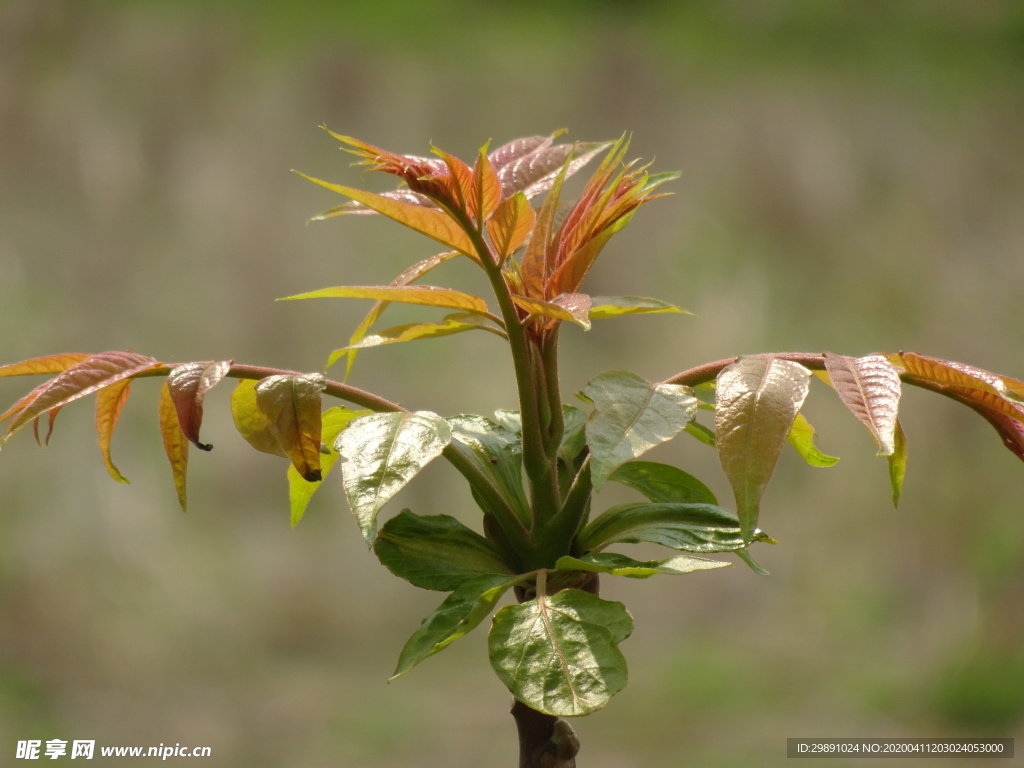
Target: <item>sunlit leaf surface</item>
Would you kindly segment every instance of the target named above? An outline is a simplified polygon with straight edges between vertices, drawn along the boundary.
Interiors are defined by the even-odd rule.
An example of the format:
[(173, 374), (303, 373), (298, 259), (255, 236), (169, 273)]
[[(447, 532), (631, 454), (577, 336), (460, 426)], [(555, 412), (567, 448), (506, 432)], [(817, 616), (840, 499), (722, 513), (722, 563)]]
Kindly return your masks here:
[(898, 371), (885, 356), (877, 355), (855, 358), (825, 353), (825, 365), (831, 384), (844, 404), (869, 430), (879, 446), (879, 455), (891, 456), (895, 450), (895, 432), (901, 393), (901, 383)]

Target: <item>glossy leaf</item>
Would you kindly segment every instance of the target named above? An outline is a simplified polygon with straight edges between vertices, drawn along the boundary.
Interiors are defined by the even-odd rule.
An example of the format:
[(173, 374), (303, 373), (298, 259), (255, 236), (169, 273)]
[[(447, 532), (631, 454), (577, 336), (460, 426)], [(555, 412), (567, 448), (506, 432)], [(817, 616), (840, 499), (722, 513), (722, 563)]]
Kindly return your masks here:
[(321, 403), (326, 381), (321, 373), (300, 375), (277, 375), (264, 378), (258, 382), (255, 389), (256, 403), (269, 431), (277, 440), (299, 474), (307, 481), (316, 482), (321, 479), (320, 459), (320, 444), (322, 429)]
[(97, 391), (96, 426), (100, 448), (104, 463), (110, 476), (116, 481), (124, 483), (129, 482), (116, 467), (111, 458), (110, 447), (111, 438), (118, 422), (121, 412), (130, 394), (130, 379), (126, 379)]
[(698, 402), (688, 387), (663, 383), (652, 384), (630, 372), (612, 371), (598, 376), (589, 383), (583, 393), (595, 404), (586, 426), (587, 441), (591, 452), (591, 473), (594, 489), (598, 490), (617, 467), (678, 434), (693, 418)]
[(751, 542), (757, 524), (760, 500), (809, 387), (810, 370), (788, 360), (768, 357), (741, 357), (738, 361), (722, 370), (717, 379), (716, 394), (716, 435), (719, 458), (735, 495), (738, 515), (745, 542)]
[(476, 255), (469, 237), (449, 215), (441, 210), (408, 203), (394, 198), (318, 179), (296, 172), (304, 178), (330, 190), (343, 195), (441, 243), (445, 246), (475, 259)]
[(374, 551), (381, 563), (397, 576), (420, 588), (443, 591), (452, 591), (468, 579), (482, 575), (511, 574), (511, 570), (491, 543), (453, 517), (446, 515), (418, 516), (404, 509), (400, 514), (385, 523), (374, 541)]
[(583, 294), (563, 294), (550, 301), (546, 301), (518, 295), (512, 295), (513, 302), (534, 317), (543, 317), (561, 321), (566, 320), (580, 326), (585, 330), (590, 330), (591, 325), (589, 317), (590, 303), (590, 297)]
[(466, 208), (469, 217), (477, 223), (478, 229), (494, 213), (502, 198), (502, 187), (498, 176), (491, 162), (486, 153), (488, 147), (484, 146), (480, 150), (471, 175), (470, 184), (470, 192)]
[(894, 507), (898, 507), (906, 472), (907, 454), (907, 443), (905, 434), (899, 420), (896, 421), (894, 435), (894, 451), (888, 458), (892, 501)]
[(674, 305), (656, 299), (630, 296), (596, 296), (591, 299), (590, 319), (597, 319), (611, 318), (628, 315), (658, 313), (672, 313), (693, 314)]
[(657, 574), (679, 575), (699, 571), (731, 566), (731, 563), (710, 560), (682, 555), (662, 560), (638, 561), (622, 554), (601, 552), (587, 554), (580, 558), (565, 556), (556, 561), (556, 568), (563, 570), (580, 570), (636, 578), (648, 578)]
[(797, 413), (787, 438), (789, 443), (810, 466), (819, 467), (829, 467), (835, 465), (840, 459), (826, 454), (815, 445), (814, 440), (816, 433), (814, 428), (801, 413)]
[(281, 300), (293, 300), (317, 298), (362, 298), (429, 306), (451, 309), (481, 314), (488, 314), (486, 302), (479, 297), (451, 289), (446, 289), (433, 286), (406, 286), (402, 287), (380, 286), (341, 286), (327, 288), (289, 297)]
[[(69, 366), (54, 378), (36, 388), (13, 408), (8, 410), (0, 419), (12, 418), (6, 434), (0, 442), (4, 443), (27, 424), (45, 413), (55, 411), (69, 403), (144, 372), (163, 367), (162, 363), (152, 358), (131, 352), (112, 351), (92, 355)], [(16, 366), (26, 366), (32, 361), (27, 361)]]
[(536, 136), (516, 140), (505, 145), (492, 152), (489, 157), (500, 180), (504, 198), (521, 191), (528, 199), (548, 192), (555, 183), (557, 177), (565, 166), (565, 178), (569, 177), (588, 163), (608, 146), (609, 142), (553, 145), (553, 140), (560, 132), (548, 137)]
[(717, 505), (717, 499), (711, 490), (701, 481), (677, 467), (656, 462), (642, 461), (630, 461), (621, 465), (610, 475), (608, 479), (625, 485), (639, 492), (655, 503), (673, 503)]
[(163, 446), (171, 467), (173, 479), (179, 504), (184, 512), (187, 507), (187, 493), (186, 488), (189, 446), (189, 442), (180, 427), (176, 410), (167, 381), (163, 382), (159, 403), (159, 423)]
[(505, 332), (485, 323), (476, 315), (460, 313), (446, 316), (442, 323), (409, 323), (385, 329), (373, 334), (368, 334), (356, 343), (334, 351), (329, 358), (326, 367), (330, 367), (341, 357), (353, 350), (369, 348), (398, 343), (436, 338), (476, 330), (486, 330), (505, 338)]
[(376, 517), (381, 508), (422, 469), (442, 452), (451, 439), (451, 429), (443, 418), (430, 412), (372, 413), (354, 421), (338, 438), (334, 447), (343, 457), (342, 473), (346, 496), (366, 541), (372, 544), (376, 531)]
[(566, 589), (548, 597), (540, 588), (537, 597), (529, 602), (504, 607), (495, 614), (488, 641), (491, 664), (498, 676), (518, 700), (541, 712), (562, 717), (586, 715), (605, 706), (613, 695), (625, 686), (627, 679), (626, 661), (617, 647), (633, 630), (632, 618), (621, 603), (601, 599), (589, 593), (574, 589)]
[(234, 425), (243, 438), (254, 448), (259, 451), (287, 458), (286, 452), (270, 429), (258, 406), (256, 392), (257, 381), (245, 379), (241, 381), (233, 392), (230, 405)]
[(559, 204), (559, 197), (562, 185), (567, 175), (569, 166), (567, 161), (553, 178), (548, 194), (537, 215), (536, 221), (519, 264), (519, 272), (526, 297), (544, 299), (554, 295), (547, 292), (549, 278), (556, 266), (554, 260), (557, 254), (551, 246)]
[(323, 412), (322, 417), (321, 451), (320, 460), (321, 481), (308, 481), (300, 475), (293, 464), (289, 464), (287, 474), (289, 482), (289, 493), (291, 512), (291, 523), (294, 528), (302, 518), (314, 493), (320, 488), (339, 457), (338, 452), (329, 446), (333, 446), (339, 434), (353, 420), (369, 413), (368, 411), (352, 411), (343, 407), (334, 407)]
[(503, 201), (494, 212), (486, 224), (487, 234), (500, 260), (506, 259), (511, 253), (524, 244), (536, 221), (536, 214), (525, 195), (519, 192)]
[(877, 355), (855, 358), (825, 353), (824, 357), (826, 369), (832, 386), (848, 409), (868, 428), (879, 447), (879, 455), (891, 456), (895, 450), (895, 431), (901, 393), (901, 383), (898, 371), (885, 356)]
[[(711, 504), (665, 503), (630, 503), (610, 508), (590, 522), (578, 536), (579, 546), (587, 551), (598, 551), (613, 543), (654, 543), (684, 551), (703, 553), (734, 551), (748, 545), (741, 533), (739, 520), (735, 512)], [(755, 531), (754, 540), (772, 542), (770, 538), (759, 531)]]
[(505, 593), (524, 577), (518, 576), (510, 577), (504, 574), (489, 574), (470, 578), (460, 584), (440, 605), (434, 612), (427, 616), (402, 649), (392, 680), (404, 674), (426, 658), (442, 650), (456, 640), (470, 632), (488, 616)]
[(206, 393), (222, 380), (231, 369), (231, 361), (203, 362), (191, 363), (175, 366), (167, 378), (172, 399), (176, 407), (179, 423), (187, 438), (197, 447), (205, 451), (211, 450), (212, 446), (199, 441), (199, 432), (203, 416), (203, 401)]
[(458, 415), (446, 419), (453, 433), (452, 446), (469, 456), (482, 474), (489, 478), (502, 495), (507, 500), (521, 522), (528, 525), (531, 517), (529, 503), (523, 485), (521, 436), (499, 424), (479, 415)]

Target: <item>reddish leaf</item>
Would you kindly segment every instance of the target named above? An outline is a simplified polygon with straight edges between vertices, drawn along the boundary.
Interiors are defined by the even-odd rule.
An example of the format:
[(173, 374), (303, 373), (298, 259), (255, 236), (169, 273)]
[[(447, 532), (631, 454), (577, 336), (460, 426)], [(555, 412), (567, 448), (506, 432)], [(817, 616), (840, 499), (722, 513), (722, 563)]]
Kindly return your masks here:
[(517, 193), (502, 202), (497, 208), (486, 224), (486, 231), (501, 262), (525, 242), (533, 228), (537, 218), (536, 214), (523, 193)]
[(905, 371), (904, 378), (910, 383), (933, 390), (957, 400), (978, 410), (1001, 414), (1013, 420), (1024, 421), (1024, 405), (1021, 400), (1024, 395), (1024, 382), (996, 374), (958, 362), (927, 357), (913, 353), (900, 353), (890, 356), (890, 360)]
[(555, 294), (548, 294), (548, 284), (550, 275), (554, 269), (554, 251), (552, 245), (552, 238), (561, 187), (567, 174), (569, 164), (564, 164), (552, 183), (550, 190), (540, 210), (520, 263), (520, 271), (523, 287), (528, 297), (538, 299), (547, 299)]
[(186, 487), (188, 460), (188, 441), (180, 427), (176, 410), (167, 381), (162, 385), (159, 406), (159, 423), (164, 448), (172, 469), (173, 479), (179, 503), (184, 512), (187, 507), (187, 498)]
[(502, 188), (498, 177), (487, 155), (486, 146), (481, 148), (472, 172), (471, 185), (471, 194), (467, 202), (467, 212), (470, 217), (477, 222), (478, 227), (482, 227), (483, 223), (488, 219), (499, 205), (502, 195)]
[(420, 183), (437, 183), (440, 192), (437, 196), (440, 202), (444, 202), (453, 209), (465, 212), (470, 218), (474, 217), (471, 208), (471, 200), (474, 196), (473, 172), (466, 163), (444, 151), (437, 148), (432, 148), (432, 152), (442, 160), (447, 168), (447, 173), (438, 173), (432, 176), (422, 177), (416, 181)]
[(121, 473), (112, 461), (110, 451), (110, 442), (123, 408), (129, 397), (131, 379), (126, 379), (103, 389), (97, 392), (96, 425), (100, 448), (104, 463), (111, 477), (119, 482), (127, 483), (128, 481)]
[(866, 425), (879, 446), (880, 456), (891, 456), (895, 451), (895, 433), (898, 410), (901, 394), (901, 383), (897, 369), (882, 354), (856, 358), (825, 353), (824, 360), (831, 384), (842, 401), (853, 414)]
[(562, 294), (549, 302), (516, 295), (512, 295), (512, 300), (531, 315), (549, 318), (555, 320), (567, 320), (580, 326), (585, 330), (590, 330), (591, 325), (589, 315), (591, 304), (590, 297), (584, 294)]
[(43, 414), (54, 410), (106, 387), (144, 372), (163, 367), (162, 363), (152, 358), (131, 352), (105, 352), (90, 356), (70, 366), (53, 379), (37, 388), (18, 403), (23, 405), (18, 411), (9, 410), (2, 418), (13, 417), (3, 441), (5, 442), (28, 423)]
[(270, 376), (259, 381), (255, 389), (256, 403), (269, 431), (273, 434), (300, 475), (310, 483), (321, 480), (320, 453), (322, 426), (321, 407), (322, 393), (326, 385), (324, 378), (321, 374), (308, 374), (299, 376), (285, 375)]
[(169, 375), (168, 382), (177, 413), (180, 426), (189, 441), (204, 451), (212, 450), (212, 445), (199, 442), (199, 432), (203, 416), (203, 401), (206, 393), (224, 378), (230, 370), (232, 361), (200, 362), (178, 365)]
[(489, 158), (500, 180), (503, 198), (507, 198), (520, 191), (529, 199), (549, 191), (554, 185), (571, 154), (574, 158), (569, 162), (565, 172), (566, 177), (571, 176), (607, 147), (607, 142), (552, 145), (553, 139), (560, 135), (561, 131), (549, 137), (537, 136), (515, 140), (499, 148), (490, 154)]

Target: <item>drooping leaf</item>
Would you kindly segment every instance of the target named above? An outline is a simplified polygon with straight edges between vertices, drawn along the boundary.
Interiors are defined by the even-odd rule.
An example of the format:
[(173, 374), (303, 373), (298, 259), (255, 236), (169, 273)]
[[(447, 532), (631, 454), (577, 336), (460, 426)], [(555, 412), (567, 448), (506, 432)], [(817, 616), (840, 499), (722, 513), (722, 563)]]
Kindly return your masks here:
[(234, 424), (237, 430), (252, 447), (259, 451), (287, 458), (287, 453), (270, 430), (257, 404), (256, 389), (257, 381), (246, 379), (241, 381), (232, 394), (231, 403), (231, 411)]
[(388, 328), (372, 334), (368, 334), (356, 343), (334, 351), (330, 356), (326, 368), (330, 367), (341, 357), (356, 349), (362, 349), (398, 343), (435, 338), (476, 330), (486, 330), (502, 337), (507, 336), (503, 331), (482, 321), (478, 316), (466, 313), (461, 313), (446, 316), (442, 323), (429, 323), (425, 322), (405, 324)]
[[(579, 545), (586, 551), (598, 551), (613, 543), (636, 543), (649, 542), (684, 551), (703, 553), (734, 551), (748, 545), (742, 536), (739, 520), (735, 512), (715, 505), (698, 503), (632, 503), (615, 506), (607, 510), (590, 522), (578, 536)], [(754, 540), (771, 542), (771, 538), (759, 531), (755, 531)]]
[(499, 424), (479, 415), (459, 415), (447, 418), (453, 434), (452, 445), (470, 457), (482, 474), (488, 477), (508, 502), (522, 523), (528, 525), (531, 517), (529, 503), (523, 484), (521, 436)]
[(727, 562), (715, 561), (683, 555), (662, 560), (638, 561), (622, 554), (601, 552), (587, 554), (580, 558), (565, 556), (556, 561), (556, 568), (563, 570), (581, 570), (635, 578), (647, 578), (659, 574), (679, 575), (699, 571), (732, 566)]
[(503, 595), (523, 577), (500, 574), (489, 574), (470, 578), (460, 584), (440, 605), (433, 613), (426, 617), (403, 647), (394, 673), (389, 681), (403, 675), (423, 660), (445, 648), (453, 642), (471, 631), (489, 615)]
[(408, 203), (394, 198), (333, 183), (311, 177), (296, 171), (298, 175), (321, 186), (350, 198), (382, 214), (475, 260), (476, 255), (469, 237), (449, 215), (441, 210)]
[(621, 483), (641, 493), (654, 503), (673, 503), (717, 505), (717, 499), (711, 490), (701, 481), (677, 467), (656, 462), (642, 461), (630, 461), (621, 465), (609, 476), (609, 480)]
[(199, 439), (199, 432), (203, 416), (203, 401), (206, 393), (222, 380), (230, 370), (232, 361), (202, 362), (177, 365), (168, 376), (168, 382), (172, 399), (177, 410), (179, 423), (187, 438), (197, 447), (205, 451), (211, 450), (212, 445), (202, 443)]
[(512, 571), (492, 544), (482, 536), (468, 528), (455, 518), (447, 515), (418, 516), (404, 509), (400, 514), (385, 523), (374, 541), (374, 551), (381, 563), (397, 576), (423, 589), (452, 591), (468, 579), (484, 575), (503, 574), (510, 575)]
[(97, 391), (96, 426), (100, 448), (104, 463), (109, 473), (114, 480), (125, 483), (129, 482), (116, 467), (112, 460), (110, 450), (110, 442), (124, 405), (129, 397), (131, 380), (124, 380)]
[[(398, 274), (390, 283), (388, 287), (403, 287), (415, 282), (436, 267), (459, 255), (456, 251), (447, 251), (427, 258), (415, 263)], [(380, 317), (391, 302), (377, 300), (349, 339), (350, 350), (347, 354), (345, 377), (346, 381), (351, 373), (357, 351), (354, 346), (360, 342)], [(333, 355), (325, 368), (330, 368), (338, 358)]]
[(620, 465), (639, 456), (649, 449), (675, 436), (692, 420), (697, 406), (697, 401), (688, 387), (663, 383), (653, 384), (631, 373), (623, 371), (613, 371), (599, 375), (589, 383), (583, 393), (595, 404), (586, 426), (587, 442), (590, 448), (592, 481), (595, 490), (599, 490), (612, 472)]
[(886, 457), (888, 461), (892, 499), (894, 508), (898, 506), (906, 471), (907, 455), (907, 443), (905, 434), (898, 419), (896, 420), (894, 435), (894, 451), (890, 456)]
[(369, 413), (368, 411), (352, 411), (343, 407), (334, 407), (323, 412), (322, 417), (321, 452), (320, 461), (321, 481), (308, 481), (300, 475), (293, 464), (289, 464), (287, 473), (289, 482), (289, 493), (291, 512), (291, 523), (294, 528), (302, 518), (314, 493), (323, 485), (322, 480), (326, 479), (340, 455), (332, 447), (341, 431), (354, 419)]
[(721, 463), (735, 495), (738, 514), (744, 541), (750, 543), (757, 525), (760, 501), (791, 428), (808, 392), (810, 371), (797, 363), (773, 357), (740, 357), (738, 361), (724, 368), (717, 378), (716, 395), (716, 442)]
[(801, 413), (797, 413), (787, 438), (789, 443), (810, 466), (819, 467), (829, 467), (835, 465), (840, 459), (823, 453), (815, 444), (814, 440), (816, 433), (814, 428)]
[(322, 428), (322, 393), (326, 385), (323, 375), (317, 373), (301, 375), (274, 375), (260, 380), (255, 387), (256, 405), (268, 429), (281, 446), (300, 476), (311, 483), (321, 481), (320, 452)]
[(381, 286), (337, 286), (318, 290), (285, 298), (280, 300), (294, 300), (316, 298), (363, 298), (452, 309), (486, 315), (489, 314), (485, 301), (479, 297), (455, 290), (431, 286), (405, 286), (401, 287)]
[(512, 295), (512, 299), (516, 305), (525, 310), (532, 316), (544, 317), (559, 320), (566, 320), (580, 326), (585, 330), (590, 330), (591, 325), (589, 317), (590, 303), (590, 297), (583, 294), (562, 294), (549, 301), (517, 295)]
[(536, 214), (525, 195), (519, 192), (501, 203), (486, 224), (486, 232), (501, 262), (525, 242), (536, 222)]
[(901, 393), (901, 383), (898, 371), (885, 356), (877, 355), (855, 358), (825, 353), (824, 360), (830, 382), (844, 404), (868, 428), (879, 447), (879, 455), (891, 456), (895, 450), (894, 437)]
[(372, 413), (354, 421), (338, 438), (334, 447), (343, 457), (342, 473), (346, 496), (367, 543), (372, 543), (376, 532), (376, 517), (381, 508), (424, 467), (444, 450), (451, 438), (451, 429), (443, 418), (430, 412)]
[(613, 695), (625, 686), (627, 679), (626, 661), (617, 647), (633, 630), (632, 618), (621, 603), (604, 600), (582, 590), (566, 589), (549, 596), (540, 588), (537, 597), (525, 603), (503, 607), (495, 614), (488, 641), (491, 664), (498, 676), (518, 700), (541, 712), (561, 717), (586, 715), (605, 706)]
[(177, 413), (167, 381), (163, 382), (159, 403), (159, 423), (164, 449), (170, 464), (178, 500), (183, 512), (187, 507), (187, 493), (186, 488), (189, 446), (189, 442), (179, 425)]
[(11, 364), (0, 366), (0, 377), (5, 377), (25, 375), (50, 374), (57, 374), (93, 355), (86, 353), (64, 353), (60, 354), (40, 357)]
[(656, 299), (630, 296), (596, 296), (591, 298), (590, 319), (603, 319), (636, 314), (669, 313), (693, 314), (676, 306)]
[(33, 390), (30, 395), (18, 402), (19, 410), (9, 409), (0, 419), (12, 417), (6, 433), (0, 444), (4, 443), (28, 423), (45, 413), (54, 411), (73, 401), (144, 372), (163, 367), (162, 363), (152, 358), (131, 352), (115, 351), (92, 355), (69, 366), (54, 378)]

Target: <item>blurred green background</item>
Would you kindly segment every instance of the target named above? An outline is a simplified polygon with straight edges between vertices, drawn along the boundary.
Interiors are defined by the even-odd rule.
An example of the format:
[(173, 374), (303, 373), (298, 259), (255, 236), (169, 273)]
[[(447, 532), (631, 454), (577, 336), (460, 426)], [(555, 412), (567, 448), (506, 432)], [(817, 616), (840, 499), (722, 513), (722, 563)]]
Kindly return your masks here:
[[(467, 158), (481, 145), (569, 127), (571, 139), (605, 139), (633, 131), (632, 153), (684, 172), (671, 197), (646, 207), (604, 253), (588, 284), (591, 293), (651, 295), (681, 304), (700, 316), (629, 318), (563, 334), (565, 396), (605, 369), (626, 367), (654, 380), (707, 360), (760, 350), (919, 351), (1024, 378), (1024, 12), (1021, 2), (668, 2), (358, 2), (5, 0), (0, 6), (0, 361), (66, 351), (136, 350), (166, 361), (219, 359), (317, 371), (367, 310), (362, 302), (273, 303), (274, 298), (330, 285), (384, 282), (433, 246), (377, 217), (303, 223), (341, 200), (287, 172), (291, 168), (352, 185), (360, 178), (319, 124), (397, 151), (425, 154), (429, 142)], [(252, 452), (231, 430), (227, 386), (210, 395), (204, 434), (216, 450), (192, 457), (189, 514), (178, 512), (155, 421), (156, 383), (139, 381), (114, 443), (114, 457), (132, 484), (110, 482), (98, 457), (88, 403), (66, 408), (45, 451), (26, 434), (4, 449), (0, 466), (0, 752), (8, 763), (19, 738), (95, 739), (102, 745), (209, 744), (216, 766), (512, 766), (515, 746), (508, 696), (488, 668), (482, 630), (387, 686), (401, 644), (441, 598), (394, 579), (367, 552), (333, 477), (296, 530), (290, 530), (282, 461)], [(578, 722), (586, 768), (784, 765), (787, 736), (1024, 736), (1024, 467), (973, 412), (922, 391), (904, 397), (911, 460), (902, 505), (891, 510), (886, 470), (868, 434), (821, 385), (806, 405), (825, 451), (843, 456), (835, 469), (811, 469), (787, 453), (765, 498), (762, 526), (783, 543), (758, 552), (770, 579), (740, 568), (644, 582), (605, 579), (603, 595), (627, 602), (638, 627), (626, 644), (631, 683), (606, 710)], [(508, 367), (496, 338), (468, 335), (362, 353), (352, 381), (408, 405), (449, 414), (514, 406)], [(438, 463), (389, 507), (477, 519), (455, 473)], [(730, 498), (712, 451), (682, 438), (651, 457), (681, 463)], [(453, 262), (436, 279), (482, 292), (473, 270)], [(36, 384), (22, 379), (0, 383), (5, 404)], [(601, 507), (629, 497), (605, 491)]]

